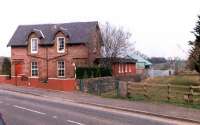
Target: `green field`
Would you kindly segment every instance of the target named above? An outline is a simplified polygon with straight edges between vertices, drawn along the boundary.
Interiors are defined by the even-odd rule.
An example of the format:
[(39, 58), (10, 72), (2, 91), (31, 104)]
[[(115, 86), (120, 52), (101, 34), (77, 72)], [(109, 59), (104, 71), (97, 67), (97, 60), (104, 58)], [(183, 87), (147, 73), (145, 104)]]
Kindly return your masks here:
[[(164, 103), (174, 104), (180, 106), (195, 108), (200, 109), (200, 89), (200, 85), (199, 78), (200, 80), (200, 75), (196, 74), (187, 74), (183, 75), (184, 74), (181, 75), (165, 77), (161, 77), (151, 78), (145, 80), (140, 83), (135, 84), (135, 83), (129, 85), (128, 89), (129, 95), (127, 98), (122, 98), (132, 101), (143, 101), (147, 102)], [(103, 97), (114, 98), (121, 98), (116, 96), (115, 92), (109, 92), (107, 93), (102, 94)], [(192, 88), (192, 102), (190, 99), (189, 101), (191, 90)]]
[(160, 84), (170, 84), (168, 83), (175, 85), (184, 85), (188, 86), (192, 85), (196, 86), (200, 85), (200, 75), (198, 74), (184, 74), (186, 75), (182, 74), (184, 75), (171, 76), (167, 77), (162, 77), (150, 78), (143, 81), (143, 82), (147, 83)]

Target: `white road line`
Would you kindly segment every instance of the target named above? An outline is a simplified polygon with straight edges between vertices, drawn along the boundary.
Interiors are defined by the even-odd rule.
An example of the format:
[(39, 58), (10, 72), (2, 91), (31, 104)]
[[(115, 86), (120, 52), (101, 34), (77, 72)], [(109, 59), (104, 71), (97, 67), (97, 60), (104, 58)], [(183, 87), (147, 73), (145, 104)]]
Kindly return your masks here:
[(14, 107), (25, 110), (39, 114), (44, 115), (46, 115), (46, 113), (41, 112), (34, 110), (22, 107), (21, 106), (13, 105), (13, 107)]
[(77, 122), (71, 120), (67, 120), (68, 122), (73, 123), (79, 125), (85, 125), (85, 124)]
[(57, 119), (59, 117), (55, 116), (52, 116), (52, 118)]

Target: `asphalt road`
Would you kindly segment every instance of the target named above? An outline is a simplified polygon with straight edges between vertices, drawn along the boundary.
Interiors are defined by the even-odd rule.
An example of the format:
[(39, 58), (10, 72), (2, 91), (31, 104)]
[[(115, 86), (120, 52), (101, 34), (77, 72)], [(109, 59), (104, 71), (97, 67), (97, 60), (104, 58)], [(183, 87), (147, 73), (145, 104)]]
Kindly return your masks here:
[[(4, 119), (8, 125), (173, 125), (178, 124), (171, 120), (153, 117), (137, 114), (102, 108), (81, 104), (74, 103), (69, 101), (57, 100), (53, 98), (48, 98), (36, 97), (28, 95), (11, 92), (3, 90), (0, 90), (0, 113), (2, 113)], [(184, 125), (181, 122), (180, 125)]]

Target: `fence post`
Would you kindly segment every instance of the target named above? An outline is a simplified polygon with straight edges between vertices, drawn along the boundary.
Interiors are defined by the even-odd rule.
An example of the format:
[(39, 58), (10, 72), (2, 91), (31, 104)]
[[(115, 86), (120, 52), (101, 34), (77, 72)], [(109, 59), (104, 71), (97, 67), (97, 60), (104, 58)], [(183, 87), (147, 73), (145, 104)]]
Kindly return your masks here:
[(97, 85), (98, 95), (101, 96), (102, 86), (101, 81), (100, 79), (97, 83)]
[(80, 86), (80, 91), (84, 92), (82, 91), (84, 91), (84, 86), (83, 81), (84, 80), (80, 79), (79, 88)]
[(116, 96), (119, 97), (119, 81), (117, 80), (115, 80), (115, 86)]
[(127, 82), (126, 87), (127, 92), (126, 93), (126, 97), (129, 98), (130, 98), (129, 86), (129, 82)]
[(188, 97), (188, 101), (191, 103), (193, 103), (193, 86), (191, 84), (190, 89), (190, 91)]
[(99, 82), (97, 80), (96, 85), (96, 94), (99, 95), (100, 95), (99, 92), (100, 94), (99, 89)]
[(144, 92), (144, 96), (148, 98), (147, 87), (146, 89), (146, 84), (144, 84), (143, 87)]
[(170, 100), (170, 90), (171, 92), (170, 88), (170, 84), (168, 84), (167, 88), (168, 86), (168, 96), (167, 97), (169, 102)]

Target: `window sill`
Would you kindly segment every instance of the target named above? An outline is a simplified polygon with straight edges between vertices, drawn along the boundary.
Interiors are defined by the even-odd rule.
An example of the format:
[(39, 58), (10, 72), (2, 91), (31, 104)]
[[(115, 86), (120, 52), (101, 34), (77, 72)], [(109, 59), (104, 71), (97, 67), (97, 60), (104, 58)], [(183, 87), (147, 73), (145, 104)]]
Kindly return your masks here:
[(65, 51), (57, 51), (57, 53), (65, 53)]
[(31, 52), (31, 54), (37, 54), (39, 52)]
[(32, 77), (28, 77), (31, 78), (39, 78), (39, 76), (30, 76)]
[(57, 76), (57, 78), (65, 78), (65, 76)]

